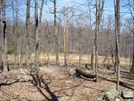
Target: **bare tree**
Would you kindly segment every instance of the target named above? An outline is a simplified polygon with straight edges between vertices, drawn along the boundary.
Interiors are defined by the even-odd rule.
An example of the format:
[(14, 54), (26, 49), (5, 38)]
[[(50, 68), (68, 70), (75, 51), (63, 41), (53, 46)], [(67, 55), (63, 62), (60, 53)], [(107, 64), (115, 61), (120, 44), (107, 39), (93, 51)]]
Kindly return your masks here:
[(96, 0), (96, 22), (95, 35), (94, 46), (95, 44), (95, 69), (96, 79), (96, 83), (98, 80), (98, 39), (99, 27), (102, 15), (104, 6), (104, 0)]
[[(41, 7), (40, 7), (40, 14), (39, 14), (39, 37), (41, 37), (41, 34), (42, 34), (42, 30), (41, 30), (42, 12), (43, 12), (44, 0), (42, 0)], [(41, 52), (41, 41), (39, 41), (39, 51)], [(40, 38), (41, 39), (41, 38)]]
[(64, 14), (63, 12), (64, 16), (64, 64), (67, 70), (67, 62), (68, 48), (68, 13), (67, 8), (64, 8)]
[(3, 29), (3, 45), (4, 51), (3, 55), (4, 53), (3, 60), (4, 60), (3, 63), (3, 71), (7, 72), (8, 71), (7, 62), (7, 29), (6, 18), (5, 5), (5, 0), (1, 0), (2, 8), (2, 15)]
[[(129, 10), (129, 13), (130, 13), (131, 17), (132, 20), (130, 20), (132, 24), (132, 26), (134, 25), (134, 1), (131, 1), (131, 0), (126, 0), (126, 3), (125, 6)], [(134, 73), (134, 27), (130, 27), (130, 24), (128, 26), (126, 25), (129, 29), (133, 35), (133, 57), (132, 57), (132, 67), (131, 66), (130, 73), (132, 74), (132, 73)], [(130, 22), (129, 23), (130, 23)]]
[(39, 37), (38, 39), (39, 35), (38, 32), (39, 34), (38, 30), (38, 26), (39, 28), (38, 23), (38, 0), (35, 0), (35, 36), (36, 40), (34, 41), (36, 41), (35, 48), (35, 55), (34, 66), (36, 77), (36, 83), (37, 87), (41, 87), (41, 83), (39, 73)]
[(56, 7), (56, 0), (54, 0), (54, 28), (55, 36), (56, 44), (55, 48), (56, 52), (56, 65), (59, 65), (59, 52), (58, 54), (59, 48), (59, 39), (57, 31), (57, 20), (56, 22), (57, 17), (56, 12), (57, 14)]
[(116, 59), (118, 60), (116, 60), (117, 70), (117, 83), (116, 88), (119, 92), (119, 88), (120, 74), (120, 0), (114, 0), (115, 16), (115, 30), (116, 44), (116, 57), (117, 55)]
[(54, 6), (54, 13), (53, 11), (54, 15), (54, 31), (55, 41), (55, 45), (56, 59), (56, 65), (59, 65), (59, 51), (58, 53), (59, 49), (59, 39), (57, 27), (57, 13), (56, 0), (51, 0), (49, 1), (53, 2)]
[(26, 67), (29, 67), (29, 45), (30, 43), (29, 42), (30, 38), (29, 40), (30, 32), (30, 0), (27, 0), (27, 4), (26, 17), (26, 34), (27, 32), (26, 36), (27, 40), (26, 47)]
[[(92, 37), (91, 35), (92, 39), (92, 46), (93, 46), (91, 54), (91, 67), (95, 74), (95, 64), (94, 66), (95, 60), (95, 48), (93, 40), (94, 42), (94, 35), (91, 30), (92, 28), (92, 20), (91, 13), (92, 15), (91, 6), (91, 1), (93, 0), (87, 0), (88, 4), (89, 13), (90, 21), (90, 28), (89, 33), (91, 33)], [(89, 48), (89, 47), (88, 46), (88, 48)]]

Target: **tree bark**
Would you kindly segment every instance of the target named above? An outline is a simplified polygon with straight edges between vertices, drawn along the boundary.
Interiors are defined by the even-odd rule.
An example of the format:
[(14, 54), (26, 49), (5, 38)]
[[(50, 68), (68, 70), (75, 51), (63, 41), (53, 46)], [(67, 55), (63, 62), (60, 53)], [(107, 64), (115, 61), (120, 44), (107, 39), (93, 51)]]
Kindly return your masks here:
[(95, 61), (95, 47), (93, 43), (93, 47), (91, 57), (91, 67), (95, 74), (95, 65), (94, 67)]
[(117, 64), (116, 62), (117, 66), (117, 81), (116, 90), (120, 91), (119, 90), (119, 86), (120, 78), (120, 0), (116, 0), (114, 1), (115, 13), (115, 30), (116, 44), (116, 50), (117, 58), (116, 56), (117, 60)]
[(68, 21), (67, 20), (68, 16), (67, 12), (68, 13), (66, 8), (63, 10), (65, 10), (64, 13), (64, 64), (67, 70), (67, 62), (68, 48)]
[(56, 0), (54, 0), (54, 26), (55, 40), (55, 45), (56, 59), (56, 64), (58, 67), (59, 63), (59, 51), (58, 53), (59, 49), (59, 39), (57, 31), (58, 31), (57, 28), (57, 22), (56, 18), (57, 20), (56, 16), (57, 18), (56, 11), (57, 13), (56, 8)]
[(98, 80), (98, 39), (99, 27), (102, 15), (104, 6), (104, 0), (100, 1), (102, 0), (96, 0), (96, 23), (95, 36), (95, 43), (94, 41), (95, 49), (95, 69), (96, 79), (96, 83)]
[(3, 46), (4, 50), (3, 48), (4, 51), (3, 56), (4, 54), (3, 58), (4, 62), (3, 60), (3, 71), (7, 72), (8, 71), (7, 62), (7, 30), (6, 19), (5, 6), (5, 2), (6, 1), (2, 0), (3, 1), (2, 4), (2, 15), (3, 29)]
[(27, 0), (27, 4), (26, 17), (26, 36), (27, 40), (26, 47), (26, 66), (28, 69), (29, 65), (29, 43), (30, 29), (30, 0)]
[(35, 50), (35, 56), (34, 65), (35, 73), (37, 77), (37, 81), (36, 79), (37, 85), (35, 86), (40, 87), (41, 87), (41, 83), (39, 73), (39, 40), (38, 35), (39, 37), (38, 33), (39, 35), (38, 30), (38, 0), (35, 0), (35, 35), (36, 39)]
[[(0, 70), (3, 70), (3, 66), (2, 57), (2, 50), (3, 46), (2, 48), (3, 39), (3, 35), (1, 34), (0, 36)], [(1, 32), (2, 34), (2, 27), (0, 22), (0, 34)], [(1, 7), (0, 9), (0, 20), (1, 18)], [(0, 4), (1, 6), (1, 1)]]
[(98, 0), (96, 0), (96, 23), (95, 36), (94, 44), (95, 46), (95, 70), (96, 80), (97, 83), (98, 79), (98, 35), (99, 29), (99, 25), (98, 12), (99, 12), (98, 9), (99, 11), (98, 6)]

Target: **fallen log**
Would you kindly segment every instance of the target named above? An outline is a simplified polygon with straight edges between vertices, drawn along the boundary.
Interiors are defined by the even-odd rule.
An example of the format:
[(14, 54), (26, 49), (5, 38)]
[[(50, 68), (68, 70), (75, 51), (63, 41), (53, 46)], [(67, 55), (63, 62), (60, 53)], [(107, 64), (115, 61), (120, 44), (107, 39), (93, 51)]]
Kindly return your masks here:
[(76, 73), (76, 76), (80, 76), (81, 75), (88, 78), (94, 78), (95, 76), (95, 75), (90, 73), (92, 72), (88, 69), (86, 68), (77, 68), (75, 69)]
[[(95, 78), (95, 76), (91, 71), (93, 70), (89, 70), (86, 68), (77, 68), (75, 69), (76, 73), (77, 74), (75, 75), (80, 77), (81, 75), (88, 78)], [(134, 90), (134, 84), (132, 83), (120, 80), (120, 86), (121, 86)], [(115, 83), (118, 82), (116, 80), (111, 78), (107, 78), (103, 76), (98, 76), (98, 78), (108, 81)]]

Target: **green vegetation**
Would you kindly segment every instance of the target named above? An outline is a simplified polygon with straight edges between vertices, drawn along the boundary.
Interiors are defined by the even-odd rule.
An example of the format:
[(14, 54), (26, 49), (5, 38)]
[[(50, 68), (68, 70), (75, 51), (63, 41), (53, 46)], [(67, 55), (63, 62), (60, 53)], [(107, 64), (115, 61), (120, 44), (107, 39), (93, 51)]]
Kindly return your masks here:
[(15, 48), (14, 47), (10, 47), (9, 49), (8, 47), (7, 54), (13, 55), (15, 52)]

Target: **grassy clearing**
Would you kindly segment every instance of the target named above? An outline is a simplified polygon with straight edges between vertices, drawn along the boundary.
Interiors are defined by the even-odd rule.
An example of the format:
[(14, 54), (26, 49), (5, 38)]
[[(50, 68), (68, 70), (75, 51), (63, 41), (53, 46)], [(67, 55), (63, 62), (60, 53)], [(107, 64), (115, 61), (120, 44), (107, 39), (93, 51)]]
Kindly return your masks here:
[[(67, 57), (67, 63), (70, 64), (78, 64), (79, 60), (79, 55), (77, 54), (69, 54)], [(99, 56), (98, 59), (99, 64), (109, 65), (113, 66), (112, 58), (111, 57), (107, 57), (106, 60), (105, 59), (105, 57), (103, 56)], [(91, 59), (90, 61), (91, 56), (89, 55), (82, 55), (81, 62), (81, 64), (89, 63), (90, 65), (90, 63)], [(48, 55), (43, 53), (41, 53), (39, 58), (41, 63), (47, 63), (48, 59)], [(120, 61), (121, 65), (126, 65), (124, 66), (129, 65), (131, 64), (131, 63), (130, 59), (120, 58)], [(13, 55), (8, 55), (8, 63), (11, 64), (9, 63), (14, 63), (15, 59), (15, 56)], [(59, 55), (59, 60), (60, 64), (63, 64), (64, 62), (64, 54), (62, 53), (60, 54)], [(49, 57), (50, 55), (49, 59), (50, 57), (50, 63), (53, 62), (51, 63), (55, 63), (55, 60), (56, 58), (54, 54), (50, 54)], [(18, 60), (20, 63), (21, 59), (23, 64), (25, 61), (25, 57), (24, 55), (20, 57), (18, 57)], [(34, 54), (31, 54), (31, 57), (29, 59), (30, 63), (33, 63), (34, 61), (34, 56), (35, 58)], [(105, 62), (103, 61), (105, 60)]]

